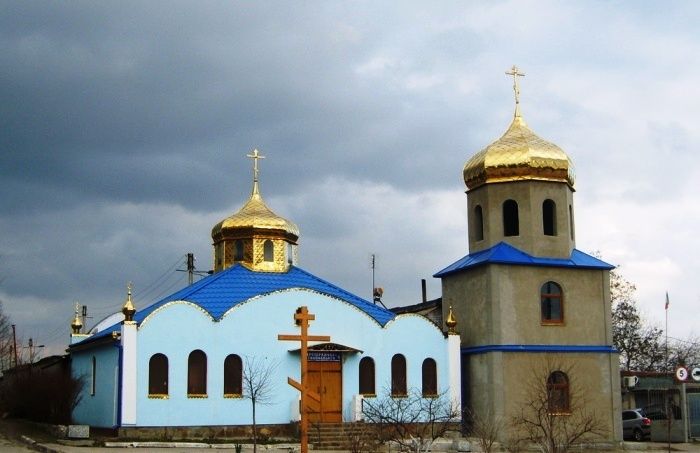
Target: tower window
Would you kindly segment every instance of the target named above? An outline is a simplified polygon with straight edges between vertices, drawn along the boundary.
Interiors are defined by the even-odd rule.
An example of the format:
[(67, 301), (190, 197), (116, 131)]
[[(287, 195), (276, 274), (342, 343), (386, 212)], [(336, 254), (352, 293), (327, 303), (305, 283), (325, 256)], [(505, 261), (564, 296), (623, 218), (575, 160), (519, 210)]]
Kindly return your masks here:
[(570, 413), (569, 394), (569, 380), (567, 375), (561, 371), (554, 371), (549, 376), (547, 380), (547, 399), (548, 409), (550, 414), (566, 414)]
[(268, 239), (264, 243), (263, 247), (264, 257), (264, 261), (268, 262), (272, 262), (274, 259), (274, 246), (272, 241)]
[(188, 357), (188, 367), (187, 388), (188, 396), (193, 397), (199, 397), (206, 396), (207, 391), (206, 387), (207, 371), (207, 358), (205, 353), (200, 350), (193, 350)]
[(426, 358), (423, 362), (422, 367), (422, 395), (425, 397), (434, 397), (438, 395), (437, 388), (437, 376), (436, 363), (434, 359), (430, 358)]
[(294, 264), (294, 252), (293, 245), (288, 243), (287, 246), (287, 262), (290, 264)]
[(543, 202), (542, 209), (543, 231), (544, 235), (553, 236), (557, 236), (556, 225), (556, 205), (554, 201), (550, 199), (548, 199)]
[(239, 397), (242, 395), (243, 369), (241, 357), (235, 354), (229, 354), (224, 361), (224, 397)]
[(541, 320), (543, 324), (561, 324), (563, 321), (563, 297), (561, 287), (555, 282), (550, 281), (541, 286)]
[(503, 204), (503, 222), (504, 236), (519, 236), (519, 223), (518, 204), (514, 200), (508, 199)]
[(398, 396), (406, 396), (407, 394), (406, 358), (401, 354), (397, 354), (392, 357), (391, 366), (391, 396), (395, 397)]
[(235, 245), (234, 260), (237, 261), (242, 261), (244, 258), (244, 246), (243, 241), (239, 239), (235, 241)]
[(482, 207), (478, 204), (474, 209), (474, 241), (480, 241), (484, 239), (484, 231), (483, 216)]
[(375, 383), (375, 367), (374, 360), (370, 357), (365, 357), (360, 360), (359, 367), (359, 393), (368, 396), (372, 396), (376, 394)]
[(168, 359), (163, 353), (157, 353), (152, 356), (149, 361), (149, 391), (148, 389), (149, 396), (164, 396), (168, 395)]

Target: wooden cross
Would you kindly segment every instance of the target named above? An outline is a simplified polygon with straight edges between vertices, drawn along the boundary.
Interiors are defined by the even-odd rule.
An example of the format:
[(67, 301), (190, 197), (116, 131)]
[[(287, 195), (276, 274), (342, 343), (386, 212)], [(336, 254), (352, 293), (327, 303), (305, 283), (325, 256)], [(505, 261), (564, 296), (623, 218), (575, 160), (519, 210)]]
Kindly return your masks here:
[(521, 72), (517, 66), (513, 65), (510, 71), (506, 71), (505, 75), (509, 75), (513, 76), (514, 83), (513, 87), (515, 94), (516, 107), (519, 103), (519, 97), (520, 93), (518, 81), (518, 77), (522, 77), (525, 76), (525, 73)]
[(330, 336), (320, 335), (308, 335), (309, 321), (315, 320), (315, 315), (308, 312), (307, 306), (301, 306), (296, 311), (294, 316), (295, 324), (301, 327), (301, 335), (294, 335), (282, 334), (278, 335), (278, 340), (283, 341), (301, 341), (300, 359), (301, 365), (301, 382), (298, 382), (293, 379), (288, 377), (288, 383), (301, 392), (300, 431), (301, 453), (308, 453), (308, 416), (307, 397), (313, 400), (320, 403), (320, 395), (309, 390), (306, 385), (306, 381), (308, 361), (308, 341), (330, 341)]
[(253, 159), (254, 163), (254, 181), (257, 182), (259, 173), (258, 162), (259, 159), (263, 159), (266, 157), (264, 156), (259, 154), (259, 152), (257, 148), (252, 151), (252, 154), (248, 154), (247, 157)]

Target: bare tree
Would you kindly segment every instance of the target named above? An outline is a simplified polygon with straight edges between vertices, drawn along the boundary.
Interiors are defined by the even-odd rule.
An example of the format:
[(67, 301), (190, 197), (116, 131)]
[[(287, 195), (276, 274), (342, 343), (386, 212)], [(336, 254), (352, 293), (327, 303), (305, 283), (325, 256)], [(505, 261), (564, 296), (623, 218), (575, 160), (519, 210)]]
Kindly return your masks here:
[(4, 312), (1, 300), (0, 303), (0, 370), (6, 370), (16, 365), (14, 362), (14, 353), (15, 355), (11, 322), (9, 318)]
[(573, 362), (557, 356), (549, 356), (534, 365), (528, 376), (524, 379), (522, 387), (522, 404), (519, 412), (513, 418), (513, 424), (521, 438), (534, 444), (544, 453), (563, 453), (569, 451), (573, 445), (595, 440), (607, 434), (605, 425), (595, 412), (587, 407), (586, 390), (579, 385)]
[(363, 403), (363, 411), (366, 421), (378, 424), (380, 435), (384, 441), (393, 441), (403, 448), (417, 453), (429, 451), (434, 441), (460, 422), (460, 412), (457, 405), (450, 399), (446, 392), (430, 397), (424, 397), (419, 389), (411, 389), (406, 396), (392, 397), (389, 392), (385, 390), (385, 396), (371, 399), (365, 399)]
[(252, 410), (253, 434), (253, 452), (257, 453), (257, 443), (258, 437), (256, 419), (256, 406), (259, 404), (264, 405), (268, 405), (272, 403), (273, 393), (273, 384), (272, 379), (275, 371), (278, 366), (278, 362), (268, 360), (266, 357), (246, 356), (245, 358), (243, 372), (243, 398), (251, 400)]
[(482, 452), (487, 453), (491, 453), (494, 448), (494, 444), (501, 435), (504, 423), (502, 418), (495, 416), (490, 413), (481, 414), (471, 411), (466, 411), (465, 415), (469, 420), (471, 426), (469, 432), (470, 436), (476, 438)]

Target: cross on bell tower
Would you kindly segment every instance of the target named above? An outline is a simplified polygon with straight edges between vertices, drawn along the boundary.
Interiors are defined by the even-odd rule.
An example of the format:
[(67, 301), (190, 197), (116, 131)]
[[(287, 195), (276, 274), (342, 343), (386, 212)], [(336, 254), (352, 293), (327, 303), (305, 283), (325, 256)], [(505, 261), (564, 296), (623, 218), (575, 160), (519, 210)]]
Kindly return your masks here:
[(515, 97), (515, 101), (516, 105), (515, 110), (515, 117), (520, 117), (519, 97), (520, 93), (519, 85), (518, 81), (518, 77), (524, 77), (525, 73), (520, 71), (520, 69), (514, 64), (511, 69), (504, 74), (513, 76), (513, 86)]

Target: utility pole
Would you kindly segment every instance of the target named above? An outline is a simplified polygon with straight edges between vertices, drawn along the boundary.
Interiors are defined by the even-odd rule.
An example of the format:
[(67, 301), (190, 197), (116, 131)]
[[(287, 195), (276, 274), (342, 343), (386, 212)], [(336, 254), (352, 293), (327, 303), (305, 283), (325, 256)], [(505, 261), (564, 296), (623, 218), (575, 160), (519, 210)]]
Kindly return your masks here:
[(192, 285), (193, 283), (194, 269), (195, 271), (194, 261), (195, 261), (193, 253), (187, 253), (187, 263), (188, 281), (189, 285)]
[(17, 351), (16, 336), (16, 325), (12, 323), (13, 339), (13, 345), (14, 361), (14, 365), (15, 369), (17, 367), (18, 357)]

